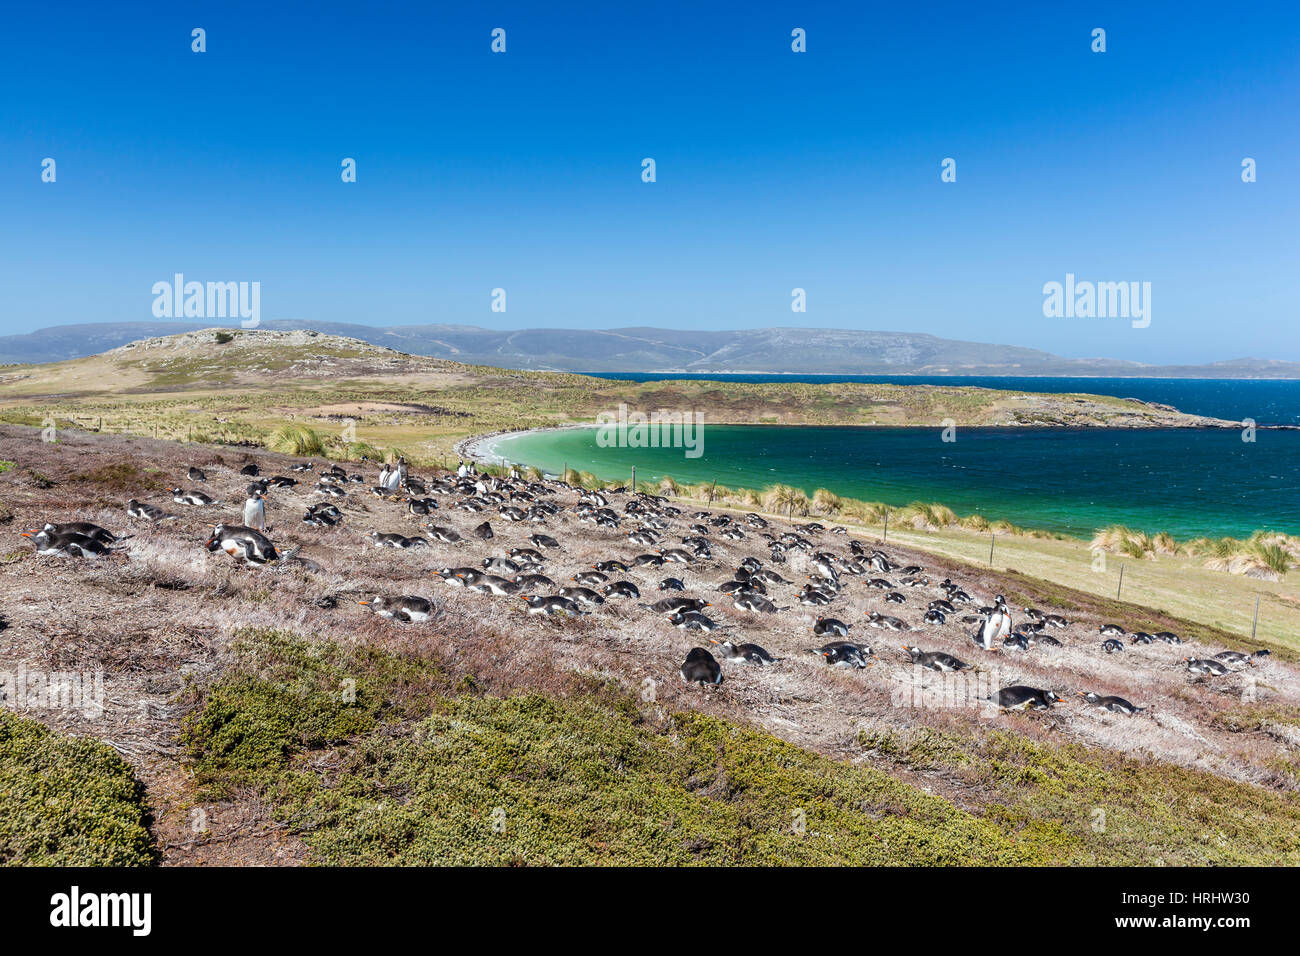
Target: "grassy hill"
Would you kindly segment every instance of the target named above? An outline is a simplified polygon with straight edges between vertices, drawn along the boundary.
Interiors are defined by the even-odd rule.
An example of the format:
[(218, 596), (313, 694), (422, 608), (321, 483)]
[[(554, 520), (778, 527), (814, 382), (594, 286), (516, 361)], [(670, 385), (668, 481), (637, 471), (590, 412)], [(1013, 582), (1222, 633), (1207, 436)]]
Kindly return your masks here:
[(625, 402), (632, 408), (703, 411), (710, 423), (906, 425), (936, 427), (946, 418), (960, 425), (1056, 425), (1138, 427), (1221, 424), (1137, 401), (1102, 396), (1016, 393), (968, 387), (847, 384), (820, 386), (795, 383), (757, 384), (701, 381), (621, 382), (565, 373), (510, 371), (406, 354), (358, 340), (307, 332), (210, 330), (136, 342), (92, 357), (53, 364), (0, 368), (0, 421), (37, 425), (47, 422), (182, 439), (261, 442), (286, 421), (310, 424), (336, 440), (350, 421), (362, 442), (380, 448), (400, 448), (414, 461), (435, 462), (452, 453), (456, 440), (475, 433), (586, 421)]

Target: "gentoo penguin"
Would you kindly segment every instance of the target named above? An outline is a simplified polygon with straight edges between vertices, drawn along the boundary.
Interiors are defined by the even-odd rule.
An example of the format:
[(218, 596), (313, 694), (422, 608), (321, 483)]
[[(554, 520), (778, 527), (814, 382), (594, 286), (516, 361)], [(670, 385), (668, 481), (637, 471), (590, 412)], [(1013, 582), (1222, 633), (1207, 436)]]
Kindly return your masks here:
[(940, 672), (955, 672), (970, 668), (970, 665), (945, 652), (925, 652), (917, 647), (904, 645), (900, 648), (909, 654), (912, 663)]
[(1182, 642), (1180, 637), (1172, 632), (1162, 631), (1154, 634), (1153, 637), (1157, 640), (1172, 645), (1180, 645)]
[(528, 605), (528, 614), (563, 615), (577, 615), (582, 613), (578, 606), (574, 601), (562, 596), (547, 596), (523, 595), (519, 597)]
[(382, 533), (373, 530), (366, 533), (366, 535), (376, 547), (383, 547), (403, 549), (408, 549), (413, 547), (428, 546), (428, 541), (422, 537), (418, 536), (409, 537), (394, 533)]
[(1270, 655), (1266, 649), (1249, 654), (1241, 652), (1231, 651), (1226, 651), (1215, 654), (1214, 658), (1230, 666), (1253, 666), (1256, 658)]
[(709, 632), (716, 630), (721, 625), (701, 612), (684, 610), (673, 613), (667, 619), (670, 624), (682, 630), (698, 630)]
[(383, 489), (386, 493), (394, 494), (400, 491), (401, 481), (401, 473), (398, 469), (385, 463), (379, 475), (379, 487)]
[(244, 505), (243, 518), (245, 526), (249, 527), (261, 532), (266, 531), (265, 510), (265, 496), (262, 492), (254, 490), (250, 494)]
[(808, 584), (795, 596), (800, 604), (807, 606), (826, 606), (833, 602), (833, 596), (812, 586), (814, 585)]
[(711, 640), (711, 642), (719, 647), (727, 661), (739, 664), (771, 665), (778, 661), (767, 650), (756, 644), (750, 643), (735, 644), (730, 641), (721, 641)]
[(668, 597), (649, 605), (640, 605), (660, 614), (668, 614), (683, 610), (701, 610), (712, 605), (708, 602), (698, 598), (680, 597)]
[(1134, 632), (1131, 636), (1131, 642), (1136, 645), (1150, 645), (1155, 641), (1154, 636), (1147, 632)]
[(868, 621), (867, 622), (868, 626), (882, 629), (898, 631), (908, 630), (907, 624), (899, 618), (883, 615), (876, 612), (867, 612)]
[(196, 491), (184, 491), (179, 488), (172, 488), (170, 492), (175, 502), (200, 507), (205, 507), (220, 503), (204, 493)]
[(859, 669), (868, 667), (874, 655), (870, 646), (848, 642), (833, 642), (821, 647), (807, 649), (808, 653), (820, 655), (825, 659), (825, 663), (830, 666), (841, 666)]
[(188, 468), (187, 478), (191, 481), (195, 481), (206, 482), (207, 479), (205, 473), (200, 469), (194, 466)]
[(984, 618), (983, 622), (971, 635), (974, 642), (985, 650), (991, 650), (995, 644), (1003, 641), (1009, 636), (1012, 629), (1012, 618), (1002, 595), (998, 595), (990, 614)]
[(756, 594), (742, 594), (733, 595), (733, 604), (737, 609), (752, 611), (758, 613), (773, 613), (779, 610), (772, 602)]
[(1088, 703), (1115, 713), (1130, 715), (1140, 712), (1146, 708), (1135, 706), (1125, 699), (1117, 696), (1102, 696), (1092, 692), (1081, 692), (1077, 694)]
[(602, 589), (605, 597), (617, 596), (627, 598), (639, 598), (640, 594), (639, 589), (632, 582), (624, 580), (611, 582)]
[(923, 623), (941, 625), (946, 622), (946, 616), (944, 612), (935, 608), (931, 608), (925, 612), (923, 619)]
[(1100, 625), (1098, 631), (1101, 635), (1109, 637), (1124, 637), (1127, 632), (1122, 628), (1117, 625), (1111, 624)]
[(1220, 661), (1212, 659), (1197, 659), (1189, 657), (1184, 659), (1189, 671), (1193, 673), (1220, 676), (1230, 673), (1229, 667)]
[(489, 593), (499, 596), (507, 596), (517, 594), (521, 589), (521, 585), (514, 581), (493, 574), (484, 574), (475, 582), (466, 586), (470, 589), (482, 593)]
[(588, 587), (597, 587), (608, 582), (609, 576), (599, 571), (586, 571), (572, 576), (571, 580), (580, 585)]
[(88, 522), (51, 523), (47, 521), (41, 529), (32, 529), (33, 535), (39, 530), (44, 530), (52, 535), (77, 534), (96, 540), (105, 545), (110, 545), (133, 536), (118, 536), (99, 525)]
[(462, 540), (461, 536), (452, 528), (440, 526), (431, 523), (427, 523), (423, 526), (428, 530), (431, 537), (440, 542), (447, 543), (456, 543)]
[(260, 472), (259, 466), (255, 463), (248, 463), (241, 468), (239, 472), (240, 476), (246, 476), (257, 477)]
[(573, 587), (566, 586), (559, 588), (559, 594), (564, 597), (575, 600), (581, 603), (594, 606), (604, 604), (605, 600), (600, 594), (590, 588), (581, 586)]
[(130, 517), (149, 521), (155, 523), (175, 518), (176, 516), (165, 512), (156, 506), (141, 502), (133, 498), (128, 501), (126, 509)]
[(243, 526), (218, 524), (213, 529), (206, 547), (210, 551), (222, 550), (233, 557), (241, 558), (250, 565), (261, 565), (280, 560), (284, 557), (291, 557), (297, 553), (297, 549), (282, 556), (267, 537), (256, 530)]
[(989, 697), (980, 699), (996, 704), (1000, 708), (1008, 710), (1048, 710), (1053, 704), (1063, 702), (1063, 698), (1053, 690), (1039, 689), (1021, 685), (1013, 685), (998, 691)]
[(813, 633), (817, 636), (828, 636), (847, 637), (851, 626), (835, 618), (818, 617), (813, 625)]
[(35, 545), (37, 554), (43, 556), (97, 558), (111, 553), (115, 549), (94, 538), (76, 533), (53, 534), (45, 530), (20, 532), (21, 536), (29, 538)]
[(559, 549), (561, 544), (554, 538), (545, 534), (536, 533), (529, 536), (529, 542), (535, 547), (539, 548), (544, 547), (552, 549)]
[(722, 682), (721, 668), (718, 662), (708, 650), (700, 647), (696, 647), (691, 649), (680, 669), (681, 678), (687, 683), (711, 684), (716, 685)]
[(489, 521), (485, 521), (471, 530), (471, 534), (482, 540), (491, 540), (495, 536)]
[(475, 582), (482, 576), (482, 572), (475, 568), (467, 567), (459, 567), (453, 568), (445, 567), (434, 571), (435, 575), (442, 579), (444, 583), (451, 587), (462, 587)]
[(1110, 638), (1103, 642), (1102, 649), (1108, 654), (1120, 652), (1124, 651), (1124, 646), (1121, 641), (1115, 638)]
[(524, 588), (531, 590), (535, 590), (545, 587), (554, 587), (555, 583), (552, 579), (543, 574), (534, 573), (517, 575), (514, 579), (514, 582)]
[(661, 549), (657, 552), (663, 560), (670, 563), (690, 563), (694, 560), (694, 556), (689, 552), (682, 549)]
[(386, 597), (382, 595), (376, 595), (367, 601), (359, 601), (358, 605), (367, 606), (375, 613), (386, 618), (403, 622), (416, 623), (427, 621), (432, 613), (432, 605), (429, 600), (416, 596)]
[(685, 591), (685, 584), (678, 578), (672, 577), (666, 577), (659, 582), (658, 591)]

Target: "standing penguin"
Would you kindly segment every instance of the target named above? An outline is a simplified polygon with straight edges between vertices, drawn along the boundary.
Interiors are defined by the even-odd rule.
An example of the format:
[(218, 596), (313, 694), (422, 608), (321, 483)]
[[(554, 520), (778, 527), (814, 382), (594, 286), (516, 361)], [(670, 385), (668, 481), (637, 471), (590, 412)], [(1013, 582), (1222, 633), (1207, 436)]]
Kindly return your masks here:
[(991, 650), (995, 643), (1000, 643), (1008, 637), (1012, 628), (1012, 618), (1002, 595), (998, 595), (991, 613), (985, 618), (980, 626), (972, 635), (974, 642), (985, 650)]
[(384, 468), (380, 476), (380, 485), (386, 491), (390, 493), (395, 493), (400, 490), (403, 476), (402, 471), (403, 466), (401, 468), (385, 464)]
[(264, 501), (265, 495), (255, 486), (250, 486), (247, 499), (244, 505), (243, 517), (245, 526), (261, 532), (266, 532), (265, 509)]

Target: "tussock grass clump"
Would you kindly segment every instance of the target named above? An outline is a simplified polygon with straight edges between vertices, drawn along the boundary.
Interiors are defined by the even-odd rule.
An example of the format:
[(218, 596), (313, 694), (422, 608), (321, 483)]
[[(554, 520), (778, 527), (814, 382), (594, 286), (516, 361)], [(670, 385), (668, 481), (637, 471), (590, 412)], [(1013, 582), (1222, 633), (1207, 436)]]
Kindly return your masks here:
[(846, 518), (868, 524), (882, 523), (888, 507), (883, 502), (864, 501), (856, 499), (843, 499), (841, 515)]
[(1291, 569), (1300, 553), (1300, 543), (1293, 537), (1280, 533), (1259, 531), (1246, 540), (1229, 537), (1193, 539), (1184, 546), (1188, 553), (1203, 558), (1203, 566), (1208, 569), (1265, 580), (1277, 581)]
[(128, 765), (111, 747), (90, 738), (72, 738), (54, 733), (36, 721), (21, 718), (0, 707), (0, 865), (49, 866), (141, 866), (156, 863), (157, 853), (149, 828), (143, 788)]
[(990, 528), (990, 523), (988, 519), (979, 514), (973, 514), (966, 517), (959, 519), (960, 526), (968, 530), (979, 532), (987, 532)]
[(820, 488), (815, 490), (811, 500), (812, 509), (819, 514), (829, 516), (838, 515), (844, 508), (844, 499), (825, 488)]
[(1157, 553), (1156, 541), (1150, 535), (1130, 528), (1124, 525), (1111, 525), (1097, 531), (1089, 545), (1090, 550), (1121, 554), (1134, 558), (1154, 560)]
[(785, 484), (775, 484), (766, 489), (762, 496), (762, 507), (766, 508), (771, 511), (791, 516), (796, 514), (801, 515), (807, 515), (811, 504), (806, 494), (801, 490)]
[(929, 530), (946, 528), (959, 522), (957, 516), (952, 509), (938, 503), (911, 502), (904, 511), (904, 517), (918, 530)]
[(292, 424), (285, 424), (274, 430), (266, 440), (266, 447), (272, 451), (299, 456), (325, 455), (325, 442), (317, 431), (307, 426)]

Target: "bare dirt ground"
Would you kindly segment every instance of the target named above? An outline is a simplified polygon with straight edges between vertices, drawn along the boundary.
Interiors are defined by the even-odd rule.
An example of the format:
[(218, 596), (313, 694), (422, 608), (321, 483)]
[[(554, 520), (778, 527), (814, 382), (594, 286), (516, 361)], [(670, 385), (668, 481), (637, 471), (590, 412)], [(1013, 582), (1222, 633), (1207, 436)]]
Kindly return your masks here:
[[(925, 566), (931, 587), (901, 588), (907, 603), (893, 604), (855, 577), (827, 608), (802, 607), (793, 595), (815, 569), (804, 554), (773, 566), (764, 540), (749, 529), (739, 542), (710, 533), (714, 558), (612, 574), (637, 584), (645, 604), (661, 598), (656, 585), (665, 575), (680, 576), (725, 630), (712, 637), (759, 643), (782, 661), (765, 669), (722, 662), (724, 683), (707, 689), (682, 684), (677, 669), (692, 646), (708, 645), (707, 636), (678, 630), (636, 601), (616, 598), (576, 620), (529, 616), (521, 600), (447, 587), (431, 571), (442, 566), (480, 565), (539, 531), (559, 539), (562, 549), (549, 552), (544, 572), (560, 584), (599, 560), (630, 558), (647, 550), (625, 540), (638, 521), (626, 516), (619, 531), (580, 522), (572, 511), (577, 493), (559, 486), (552, 500), (566, 509), (543, 525), (454, 510), (455, 497), (442, 496), (432, 521), (458, 530), (464, 541), (403, 551), (371, 546), (365, 531), (420, 533), (402, 503), (369, 496), (376, 468), (364, 464), (366, 484), (348, 484), (342, 525), (320, 531), (300, 523), (306, 505), (326, 499), (313, 490), (315, 474), (288, 471), (296, 459), (264, 451), (62, 431), (58, 443), (43, 443), (38, 429), (0, 425), (0, 459), (15, 462), (0, 478), (0, 613), (10, 626), (0, 632), (0, 671), (103, 671), (103, 712), (19, 708), (65, 733), (100, 737), (126, 756), (146, 785), (165, 864), (296, 864), (305, 849), (249, 799), (217, 810), (196, 805), (177, 742), (183, 712), (178, 693), (221, 672), (238, 628), (265, 627), (437, 657), (472, 674), (492, 692), (558, 688), (573, 671), (615, 679), (667, 710), (697, 709), (755, 725), (798, 745), (843, 759), (870, 760), (858, 740), (860, 732), (926, 726), (974, 734), (1006, 728), (1039, 740), (1071, 741), (1161, 760), (1268, 787), (1292, 789), (1295, 781), (1275, 767), (1296, 757), (1300, 739), (1293, 724), (1261, 721), (1257, 733), (1229, 732), (1215, 716), (1227, 711), (1267, 712), (1300, 705), (1300, 670), (1276, 656), (1223, 677), (1189, 675), (1182, 658), (1212, 656), (1226, 645), (1134, 646), (1107, 656), (1096, 628), (1104, 622), (1137, 629), (1128, 619), (1103, 620), (1087, 610), (1066, 612), (1071, 626), (1051, 632), (1064, 646), (984, 652), (973, 645), (960, 608), (943, 626), (921, 625), (922, 614), (945, 576), (967, 588), (978, 606), (1023, 582), (889, 545), (891, 560)], [(247, 479), (236, 472), (248, 461), (301, 481), (297, 487), (270, 492), (268, 533), (282, 550), (296, 546), (321, 568), (247, 568), (202, 546), (214, 522), (239, 523)], [(98, 561), (39, 557), (18, 533), (49, 521), (89, 520), (130, 537), (121, 553)], [(771, 588), (775, 615), (738, 610), (716, 587), (750, 554), (795, 583)], [(804, 650), (826, 642), (811, 632), (818, 613), (851, 623), (853, 640), (873, 645), (879, 660), (864, 672), (830, 668)], [(992, 713), (970, 698), (1016, 683), (1055, 689), (1071, 699), (1045, 714)], [(944, 686), (944, 676), (913, 667), (898, 647), (905, 643), (950, 653), (978, 666), (961, 695), (925, 700)], [(383, 620), (355, 602), (376, 593), (430, 597), (437, 609), (430, 622), (406, 625)], [(1071, 695), (1080, 689), (1122, 696), (1148, 710), (1129, 718), (1090, 708)], [(966, 807), (979, 806), (985, 795), (939, 775), (913, 781)], [(123, 504), (133, 496), (178, 516), (157, 526), (127, 518)], [(173, 503), (168, 487), (199, 488), (224, 503), (202, 508)], [(917, 630), (899, 634), (866, 626), (868, 611), (899, 617)], [(848, 556), (849, 538), (829, 532), (810, 536), (817, 549)], [(687, 505), (659, 546), (675, 547), (695, 519)], [(488, 517), (497, 537), (484, 543), (468, 533)], [(190, 464), (208, 473), (205, 485), (185, 480)], [(629, 496), (613, 495), (610, 506), (620, 513)], [(792, 525), (771, 518), (778, 534)]]

